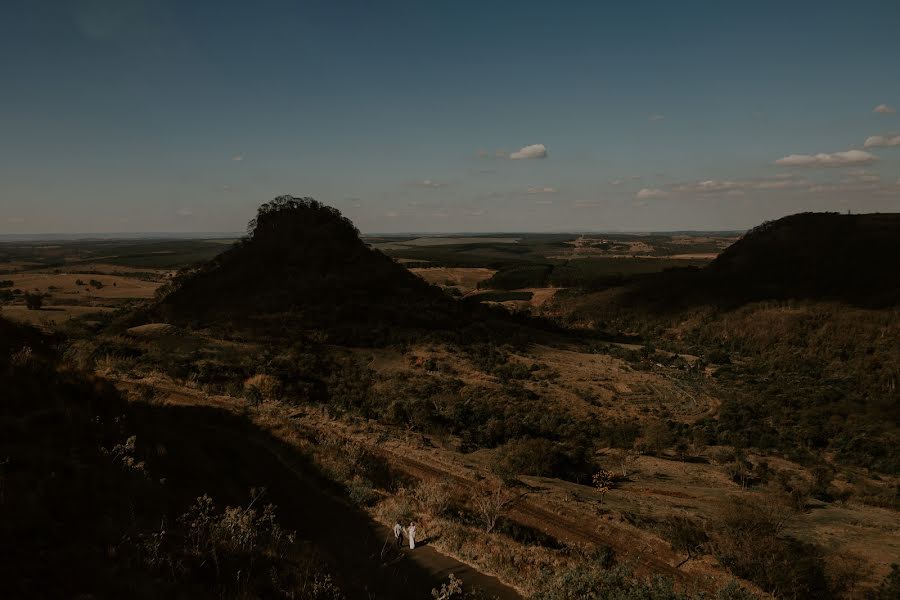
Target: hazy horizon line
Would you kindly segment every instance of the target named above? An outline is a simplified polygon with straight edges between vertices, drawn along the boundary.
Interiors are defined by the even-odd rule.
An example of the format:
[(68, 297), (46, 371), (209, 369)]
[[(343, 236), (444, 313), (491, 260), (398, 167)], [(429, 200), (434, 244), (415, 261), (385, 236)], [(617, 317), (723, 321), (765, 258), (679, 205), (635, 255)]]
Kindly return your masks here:
[[(386, 232), (360, 232), (361, 238), (394, 237), (452, 237), (498, 236), (509, 237), (519, 235), (561, 235), (565, 234), (578, 235), (617, 234), (649, 235), (654, 234), (737, 234), (746, 232), (750, 229), (682, 229), (668, 230), (608, 229), (606, 230), (577, 230), (485, 231), (408, 231)], [(114, 232), (92, 233), (0, 233), (0, 242), (33, 241), (94, 241), (151, 240), (218, 240), (244, 237), (246, 232)]]

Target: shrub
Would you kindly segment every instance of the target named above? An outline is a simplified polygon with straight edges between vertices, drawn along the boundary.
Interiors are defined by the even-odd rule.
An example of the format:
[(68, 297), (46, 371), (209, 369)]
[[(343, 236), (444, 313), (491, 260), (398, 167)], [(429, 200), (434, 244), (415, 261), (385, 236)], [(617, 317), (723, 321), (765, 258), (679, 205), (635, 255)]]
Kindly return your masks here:
[(413, 495), (423, 512), (428, 515), (434, 517), (443, 515), (449, 509), (452, 497), (449, 483), (430, 479), (420, 482), (413, 492)]
[(832, 597), (824, 572), (824, 562), (814, 546), (783, 536), (783, 517), (767, 505), (735, 502), (727, 507), (712, 540), (712, 550), (718, 561), (735, 575), (754, 582), (766, 591), (781, 597), (808, 598), (827, 598)]
[(563, 461), (563, 458), (557, 444), (542, 438), (513, 439), (498, 449), (494, 457), (492, 468), (495, 473), (505, 479), (511, 479), (519, 475), (548, 476), (556, 474)]
[(355, 503), (359, 505), (366, 506), (371, 505), (378, 496), (373, 489), (372, 483), (368, 480), (357, 475), (348, 482), (346, 486), (350, 499)]
[(486, 488), (475, 494), (471, 502), (486, 532), (490, 533), (496, 526), (499, 520), (515, 502), (521, 499), (524, 495), (515, 493), (504, 485), (499, 485), (494, 488)]
[(25, 297), (26, 306), (28, 310), (41, 310), (43, 303), (43, 294), (28, 293)]
[(247, 379), (244, 383), (245, 394), (248, 394), (248, 398), (266, 400), (280, 400), (282, 387), (280, 381), (271, 375), (257, 374)]

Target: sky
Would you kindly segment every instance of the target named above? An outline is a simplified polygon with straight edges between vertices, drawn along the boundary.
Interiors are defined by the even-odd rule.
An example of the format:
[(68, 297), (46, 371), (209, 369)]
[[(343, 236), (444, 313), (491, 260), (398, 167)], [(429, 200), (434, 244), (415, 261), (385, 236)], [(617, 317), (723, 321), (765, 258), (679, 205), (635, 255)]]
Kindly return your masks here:
[(619, 231), (737, 230), (800, 211), (900, 212), (900, 3), (896, 0), (820, 1), (675, 1), (587, 2), (259, 0), (3, 0), (0, 4), (0, 234), (51, 233), (242, 231), (258, 205), (280, 195), (310, 196), (339, 209), (364, 232)]

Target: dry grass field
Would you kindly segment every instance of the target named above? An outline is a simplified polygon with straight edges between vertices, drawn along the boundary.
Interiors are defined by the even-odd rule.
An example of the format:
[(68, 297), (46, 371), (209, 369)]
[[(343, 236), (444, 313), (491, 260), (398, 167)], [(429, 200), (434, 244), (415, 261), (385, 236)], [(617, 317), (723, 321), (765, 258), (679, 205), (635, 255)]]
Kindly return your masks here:
[(69, 320), (79, 318), (87, 318), (111, 311), (112, 308), (104, 306), (78, 305), (62, 305), (46, 306), (39, 310), (30, 310), (23, 304), (3, 305), (0, 309), (0, 315), (11, 320), (41, 327), (49, 326), (53, 327), (65, 324)]
[[(117, 275), (104, 275), (89, 273), (61, 273), (30, 272), (9, 276), (14, 288), (20, 289), (24, 292), (34, 292), (48, 294), (48, 301), (80, 299), (83, 297), (102, 301), (106, 300), (132, 298), (151, 298), (160, 284), (131, 277), (124, 273)], [(91, 280), (99, 281), (102, 287), (96, 287), (89, 284)], [(83, 282), (80, 286), (79, 281)]]
[[(156, 291), (168, 275), (168, 271), (142, 269), (97, 263), (79, 265), (70, 271), (59, 269), (26, 270), (12, 273), (2, 278), (13, 283), (5, 289), (11, 293), (19, 290), (0, 305), (0, 309), (6, 317), (18, 321), (51, 328), (64, 324), (72, 319), (80, 319), (153, 298)], [(26, 308), (25, 295), (41, 295), (43, 305), (38, 311)]]
[(478, 283), (489, 279), (497, 270), (485, 268), (463, 268), (441, 267), (427, 267), (425, 268), (410, 268), (409, 270), (429, 283), (443, 287), (456, 287), (463, 295), (477, 289)]

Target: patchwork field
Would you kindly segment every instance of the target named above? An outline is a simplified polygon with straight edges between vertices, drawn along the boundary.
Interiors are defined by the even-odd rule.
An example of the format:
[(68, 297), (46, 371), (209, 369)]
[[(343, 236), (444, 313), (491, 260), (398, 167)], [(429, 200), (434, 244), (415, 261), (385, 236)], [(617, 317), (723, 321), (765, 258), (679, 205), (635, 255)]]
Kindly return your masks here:
[[(0, 309), (7, 318), (48, 328), (56, 328), (74, 322), (89, 322), (110, 311), (127, 307), (153, 298), (158, 288), (170, 280), (178, 269), (201, 260), (206, 260), (228, 248), (233, 239), (201, 240), (138, 240), (65, 241), (46, 243), (0, 242)], [(40, 307), (34, 305), (34, 298), (39, 298)], [(31, 297), (32, 307), (27, 306)]]
[(477, 289), (478, 284), (491, 278), (496, 271), (492, 269), (475, 267), (476, 268), (430, 267), (424, 268), (410, 268), (409, 270), (429, 283), (443, 287), (453, 287), (465, 294)]
[(30, 272), (29, 273), (12, 275), (7, 278), (13, 282), (11, 287), (25, 292), (46, 294), (49, 301), (70, 300), (78, 300), (85, 299), (89, 301), (135, 298), (150, 298), (159, 286), (159, 282), (139, 279), (124, 272), (119, 275), (103, 275), (91, 273), (60, 273)]
[(541, 312), (560, 289), (571, 288), (591, 290), (622, 284), (626, 279), (644, 276), (668, 269), (684, 267), (703, 267), (737, 239), (737, 234), (717, 234), (518, 234), (501, 237), (487, 236), (366, 238), (369, 244), (390, 256), (430, 283), (440, 286), (455, 296), (465, 296), (473, 300), (501, 305), (511, 310)]

